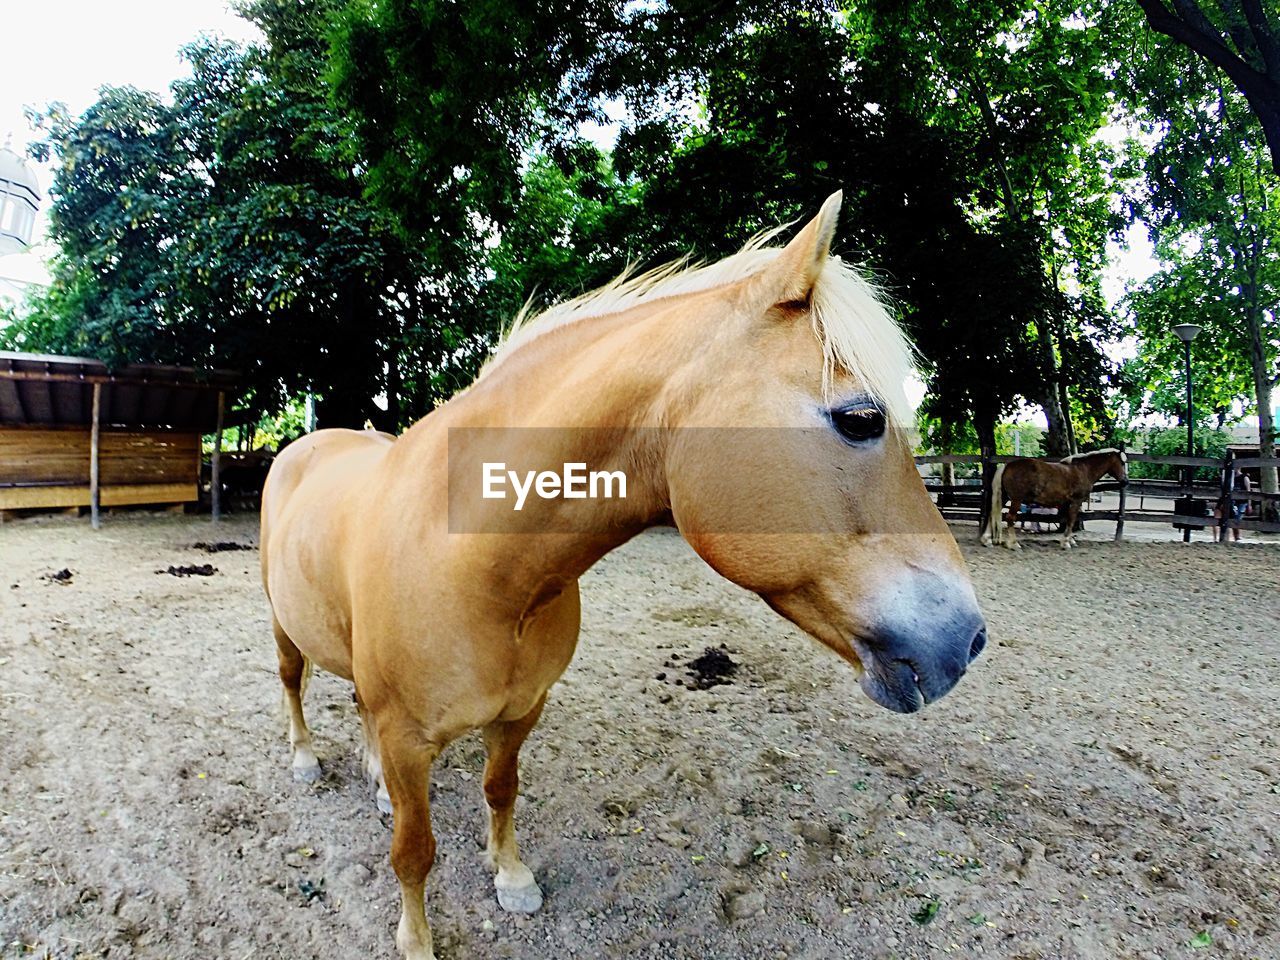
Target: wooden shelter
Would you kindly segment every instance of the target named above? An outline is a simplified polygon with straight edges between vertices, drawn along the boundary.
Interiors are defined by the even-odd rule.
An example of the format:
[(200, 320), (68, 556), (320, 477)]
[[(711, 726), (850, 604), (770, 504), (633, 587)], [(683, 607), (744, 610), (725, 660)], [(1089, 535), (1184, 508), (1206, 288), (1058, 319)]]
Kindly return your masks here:
[[(100, 507), (143, 504), (180, 505), (200, 500), (201, 434), (216, 433), (220, 439), (228, 396), (235, 388), (235, 376), (219, 370), (205, 375), (188, 368), (133, 364), (113, 371), (97, 360), (0, 351), (0, 518), (14, 510), (89, 507), (97, 527)], [(213, 497), (215, 518), (218, 513), (218, 450), (215, 446)]]

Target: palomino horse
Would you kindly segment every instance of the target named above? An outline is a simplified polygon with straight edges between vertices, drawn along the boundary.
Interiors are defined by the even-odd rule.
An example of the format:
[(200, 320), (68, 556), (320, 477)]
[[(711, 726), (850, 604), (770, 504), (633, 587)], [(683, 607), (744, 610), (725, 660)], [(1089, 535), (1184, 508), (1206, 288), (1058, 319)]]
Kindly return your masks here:
[[(1110, 474), (1122, 483), (1127, 480), (1127, 459), (1124, 451), (1105, 449), (1088, 453), (1075, 454), (1058, 463), (1026, 458), (1015, 459), (998, 466), (993, 479), (989, 516), (980, 541), (985, 545), (1004, 543), (1011, 550), (1022, 549), (1016, 538), (1016, 524), (1021, 504), (1029, 503), (1058, 508), (1065, 524), (1060, 543), (1064, 550), (1075, 545), (1075, 527), (1081, 505), (1101, 477)], [(1004, 536), (1001, 530), (1003, 503), (1010, 501)]]
[[(531, 913), (542, 905), (542, 892), (518, 854), (513, 824), (519, 750), (574, 652), (579, 630), (578, 578), (602, 556), (651, 525), (673, 524), (716, 572), (752, 592), (850, 662), (871, 699), (895, 711), (912, 712), (950, 691), (986, 643), (985, 626), (957, 546), (921, 484), (904, 431), (911, 415), (901, 386), (910, 366), (909, 346), (868, 283), (828, 253), (841, 200), (837, 193), (784, 249), (757, 244), (711, 267), (663, 267), (521, 321), (474, 384), (397, 438), (342, 430), (321, 430), (288, 447), (274, 463), (263, 498), (261, 546), (297, 778), (313, 782), (320, 773), (300, 701), (311, 662), (354, 682), (373, 774), (383, 782), (394, 814), (391, 859), (403, 896), (396, 942), (409, 960), (433, 957), (423, 895), (435, 848), (429, 816), (429, 773), (446, 744), (470, 729), (481, 728), (488, 755), (482, 783), (489, 811), (487, 850), (501, 907)], [(626, 475), (626, 497), (582, 499), (530, 496), (517, 513), (509, 500), (480, 499), (481, 476), (458, 471), (470, 448), (450, 438), (497, 428), (554, 464), (599, 466)], [(784, 469), (763, 470), (733, 444), (764, 429), (780, 442)], [(449, 515), (458, 498), (504, 520), (506, 532), (478, 531)]]

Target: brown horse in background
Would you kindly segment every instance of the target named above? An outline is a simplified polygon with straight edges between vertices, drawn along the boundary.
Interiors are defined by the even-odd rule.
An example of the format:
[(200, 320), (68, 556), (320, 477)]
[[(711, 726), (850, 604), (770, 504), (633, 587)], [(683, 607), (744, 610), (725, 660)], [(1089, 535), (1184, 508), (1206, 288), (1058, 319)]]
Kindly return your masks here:
[[(1015, 459), (998, 467), (992, 483), (992, 495), (988, 520), (980, 541), (987, 546), (1002, 543), (1011, 550), (1022, 549), (1016, 538), (1016, 523), (1021, 504), (1029, 503), (1058, 508), (1065, 525), (1061, 540), (1063, 550), (1074, 546), (1074, 532), (1081, 505), (1090, 494), (1094, 485), (1102, 476), (1110, 474), (1123, 483), (1127, 478), (1127, 458), (1123, 451), (1111, 448), (1087, 453), (1076, 454), (1057, 463), (1028, 458)], [(1001, 519), (1003, 505), (1006, 500), (1010, 502), (1010, 510), (1006, 518), (1007, 531), (1002, 538)]]

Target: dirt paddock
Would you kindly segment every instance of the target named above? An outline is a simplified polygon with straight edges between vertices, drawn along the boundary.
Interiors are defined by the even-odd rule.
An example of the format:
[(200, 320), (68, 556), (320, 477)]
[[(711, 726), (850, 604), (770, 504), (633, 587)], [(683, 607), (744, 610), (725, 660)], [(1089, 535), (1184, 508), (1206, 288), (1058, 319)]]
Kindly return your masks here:
[[(1021, 554), (964, 547), (992, 630), (989, 650), (951, 696), (916, 717), (893, 716), (865, 699), (840, 661), (710, 571), (669, 530), (645, 535), (601, 563), (583, 579), (584, 627), (579, 653), (525, 750), (518, 822), (524, 856), (547, 892), (544, 910), (532, 918), (502, 914), (478, 853), (484, 820), (479, 738), (456, 742), (437, 765), (432, 804), (439, 849), (427, 900), (440, 958), (921, 958), (945, 955), (1008, 958), (1280, 957), (1280, 548), (1087, 542), (1072, 553), (1032, 541)], [(28, 519), (0, 529), (0, 957), (391, 958), (398, 892), (387, 858), (390, 832), (360, 771), (357, 722), (347, 685), (318, 676), (306, 701), (325, 775), (314, 787), (293, 782), (277, 709), (279, 691), (255, 552), (196, 550), (196, 541), (256, 542), (253, 519), (234, 519), (213, 530), (206, 518), (111, 516), (97, 535), (74, 518)], [(715, 684), (685, 666), (710, 648)], [(170, 573), (211, 563), (213, 575)]]

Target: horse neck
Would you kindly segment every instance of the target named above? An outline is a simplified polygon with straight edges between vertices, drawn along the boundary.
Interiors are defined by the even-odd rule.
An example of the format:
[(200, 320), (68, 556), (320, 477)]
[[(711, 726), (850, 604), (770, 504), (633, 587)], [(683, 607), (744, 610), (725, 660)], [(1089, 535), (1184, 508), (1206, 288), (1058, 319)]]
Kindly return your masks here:
[(1087, 457), (1080, 460), (1077, 465), (1081, 472), (1089, 481), (1091, 485), (1095, 483), (1110, 470), (1112, 462), (1111, 455), (1097, 457)]
[(515, 550), (506, 537), (489, 538), (495, 561), (518, 594), (524, 584), (576, 579), (601, 557), (648, 527), (670, 522), (670, 507), (664, 466), (668, 428), (675, 416), (671, 374), (683, 358), (696, 355), (695, 340), (703, 324), (671, 322), (659, 312), (639, 308), (624, 315), (586, 319), (547, 333), (521, 347), (445, 408), (441, 426), (499, 428), (515, 431), (529, 430), (528, 441), (537, 445), (537, 459), (547, 467), (584, 462), (589, 470), (623, 471), (627, 479), (627, 498), (586, 500), (542, 499), (531, 493), (519, 513), (505, 518), (520, 535)]

